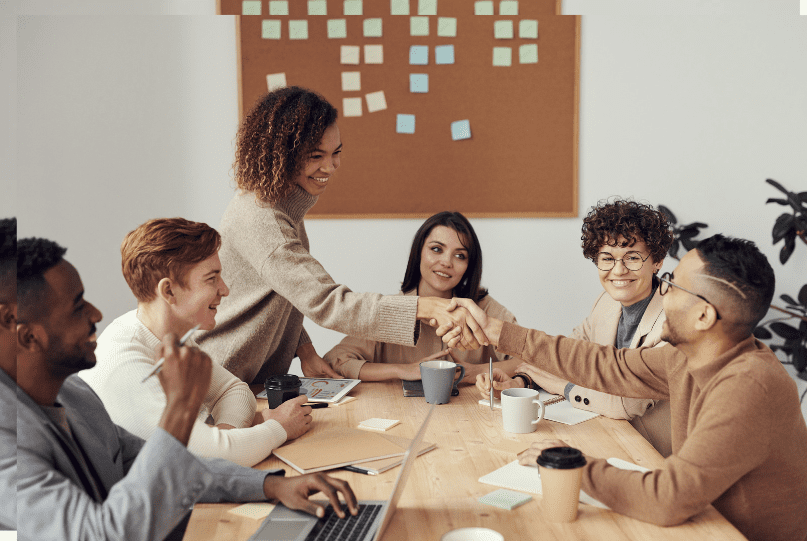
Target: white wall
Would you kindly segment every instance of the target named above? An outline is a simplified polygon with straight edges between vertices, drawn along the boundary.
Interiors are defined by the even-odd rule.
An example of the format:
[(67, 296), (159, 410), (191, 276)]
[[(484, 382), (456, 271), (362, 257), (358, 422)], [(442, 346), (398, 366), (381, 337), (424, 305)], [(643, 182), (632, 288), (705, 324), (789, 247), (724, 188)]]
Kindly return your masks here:
[[(63, 243), (83, 276), (88, 296), (100, 306), (107, 322), (135, 304), (120, 274), (118, 246), (125, 232), (151, 217), (178, 215), (216, 225), (232, 191), (230, 168), (237, 113), (234, 21), (230, 17), (200, 16), (157, 17), (144, 14), (213, 13), (214, 0), (130, 1), (114, 4), (127, 15), (111, 15), (110, 2), (62, 1), (50, 8), (42, 1), (20, 2), (22, 16), (3, 20), (2, 56), (16, 53), (16, 61), (0, 61), (2, 88), (16, 94), (16, 135), (12, 118), (7, 131), (17, 142), (16, 165), (3, 154), (3, 178), (16, 178), (20, 235), (43, 235)], [(565, 0), (564, 13), (583, 14), (580, 121), (580, 207), (582, 214), (599, 199), (617, 195), (671, 207), (682, 222), (705, 221), (711, 226), (705, 234), (721, 232), (755, 240), (772, 261), (778, 277), (778, 293), (794, 294), (807, 279), (807, 246), (800, 245), (786, 268), (778, 264), (778, 247), (770, 246), (770, 227), (783, 208), (763, 203), (778, 194), (763, 181), (770, 176), (796, 191), (807, 190), (807, 99), (807, 21), (794, 0)], [(579, 247), (580, 219), (474, 219), (485, 253), (484, 285), (526, 325), (555, 333), (567, 333), (588, 311), (600, 288), (593, 265), (582, 258)], [(313, 252), (336, 279), (358, 290), (396, 292), (418, 220), (307, 221)], [(321, 354), (339, 339), (339, 334), (308, 324), (307, 328)], [(16, 21), (16, 40), (6, 38), (9, 21)], [(66, 16), (69, 5), (81, 16)]]

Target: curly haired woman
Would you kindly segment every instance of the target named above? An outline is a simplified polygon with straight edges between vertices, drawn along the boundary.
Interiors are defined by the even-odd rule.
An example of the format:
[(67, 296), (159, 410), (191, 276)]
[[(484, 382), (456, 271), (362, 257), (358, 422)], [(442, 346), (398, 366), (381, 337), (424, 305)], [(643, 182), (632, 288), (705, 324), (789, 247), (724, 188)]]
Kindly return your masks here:
[(457, 315), (446, 311), (449, 300), (437, 298), (356, 293), (336, 283), (310, 252), (303, 218), (327, 188), (340, 164), (342, 147), (336, 109), (317, 93), (298, 87), (289, 87), (272, 91), (260, 100), (242, 122), (236, 137), (235, 178), (239, 191), (230, 202), (221, 221), (222, 246), (219, 254), (231, 295), (222, 299), (216, 328), (202, 334), (197, 340), (201, 347), (238, 377), (249, 383), (262, 383), (267, 376), (286, 373), (294, 356), (299, 356), (304, 375), (339, 377), (316, 352), (303, 326), (303, 316), (324, 327), (350, 335), (411, 346), (416, 344), (419, 330), (418, 319), (463, 330), (463, 346), (473, 348), (484, 338), (475, 321), (464, 313)]
[[(591, 210), (584, 220), (581, 239), (584, 256), (595, 264), (604, 291), (596, 300), (589, 316), (571, 334), (572, 338), (623, 348), (652, 347), (665, 344), (660, 339), (664, 317), (657, 276), (673, 239), (668, 221), (661, 212), (648, 205), (626, 200), (618, 199), (611, 202), (601, 202)], [(527, 364), (516, 367), (513, 375), (494, 368), (495, 390), (534, 384), (556, 394), (563, 394), (573, 406), (617, 419), (627, 419), (665, 458), (672, 453), (669, 402), (616, 396), (580, 387)], [(486, 397), (489, 390), (487, 374), (477, 376), (477, 385)]]

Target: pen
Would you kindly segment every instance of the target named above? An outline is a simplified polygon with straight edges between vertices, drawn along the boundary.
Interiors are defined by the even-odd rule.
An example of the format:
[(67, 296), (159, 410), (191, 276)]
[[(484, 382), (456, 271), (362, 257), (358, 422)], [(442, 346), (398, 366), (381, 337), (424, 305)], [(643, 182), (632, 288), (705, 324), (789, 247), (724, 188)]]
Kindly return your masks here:
[(492, 372), (493, 366), (493, 359), (492, 354), (489, 358), (489, 377), (490, 391), (489, 396), (490, 408), (493, 412), (494, 408), (494, 397), (493, 376)]
[[(154, 366), (151, 372), (141, 380), (141, 384), (144, 382), (152, 376), (158, 374), (164, 363), (165, 359), (163, 356)], [(198, 324), (183, 335), (179, 342), (179, 346), (183, 346), (193, 333), (199, 329), (200, 324)]]
[(376, 475), (376, 473), (371, 471), (354, 466), (350, 465), (351, 466), (346, 466), (342, 468), (347, 471), (363, 474), (366, 475)]
[(329, 406), (328, 403), (323, 403), (320, 402), (316, 403), (307, 403), (303, 405), (306, 406), (313, 408), (312, 409), (328, 408), (327, 407)]

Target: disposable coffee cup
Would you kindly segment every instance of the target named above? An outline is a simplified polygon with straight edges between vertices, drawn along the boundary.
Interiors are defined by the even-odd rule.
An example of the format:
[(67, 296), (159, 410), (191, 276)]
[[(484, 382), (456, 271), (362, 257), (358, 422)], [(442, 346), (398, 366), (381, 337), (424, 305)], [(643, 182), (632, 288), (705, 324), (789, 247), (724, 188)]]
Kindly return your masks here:
[(537, 459), (542, 487), (542, 500), (541, 505), (545, 519), (550, 522), (573, 522), (577, 516), (583, 465), (587, 464), (586, 459), (578, 449), (567, 447), (556, 447), (543, 450)]
[(497, 531), (481, 527), (467, 527), (452, 530), (446, 533), (441, 537), (441, 541), (504, 541), (503, 535)]
[(299, 377), (292, 374), (284, 374), (286, 375), (272, 376), (265, 381), (265, 387), (269, 409), (274, 409), (284, 402), (299, 396), (299, 391), (301, 384)]
[(421, 380), (425, 398), (427, 403), (436, 404), (448, 404), (454, 383), (457, 369), (459, 368), (459, 376), (456, 381), (461, 381), (465, 374), (465, 368), (453, 362), (440, 360), (433, 360), (420, 363)]

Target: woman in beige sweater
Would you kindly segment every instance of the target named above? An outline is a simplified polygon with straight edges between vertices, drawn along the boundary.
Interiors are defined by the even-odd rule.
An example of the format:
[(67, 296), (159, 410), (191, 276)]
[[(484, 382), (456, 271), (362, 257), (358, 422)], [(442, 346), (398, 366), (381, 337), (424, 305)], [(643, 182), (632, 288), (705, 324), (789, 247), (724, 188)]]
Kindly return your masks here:
[(420, 319), (448, 328), (459, 328), (463, 331), (462, 347), (473, 349), (486, 339), (476, 323), (464, 310), (461, 314), (447, 313), (448, 299), (352, 292), (346, 285), (337, 284), (310, 252), (303, 218), (330, 184), (340, 164), (342, 147), (336, 109), (317, 93), (297, 87), (288, 87), (271, 92), (261, 99), (243, 121), (236, 138), (235, 178), (239, 191), (230, 202), (221, 221), (222, 246), (219, 253), (225, 278), (230, 287), (230, 295), (222, 299), (216, 328), (199, 334), (197, 341), (206, 352), (239, 378), (249, 383), (263, 383), (268, 376), (286, 373), (293, 358), (299, 356), (304, 375), (339, 377), (316, 352), (303, 326), (304, 316), (321, 326), (347, 334), (411, 346), (417, 343)]
[[(482, 271), (482, 253), (479, 241), (469, 221), (461, 213), (444, 211), (430, 217), (421, 226), (414, 237), (401, 290), (404, 296), (420, 295), (447, 299), (459, 297), (472, 299), (491, 317), (514, 323), (516, 319), (506, 308), (496, 301), (480, 286)], [(417, 346), (403, 346), (352, 336), (347, 337), (324, 356), (325, 360), (344, 377), (372, 381), (395, 379), (420, 380), (419, 362), (443, 357), (466, 367), (465, 378), (472, 383), (478, 373), (487, 369), (489, 357), (502, 362), (497, 365), (507, 369), (515, 368), (521, 361), (499, 353), (494, 347), (488, 346), (472, 351), (458, 351), (450, 348), (446, 349), (434, 329), (422, 324)]]

